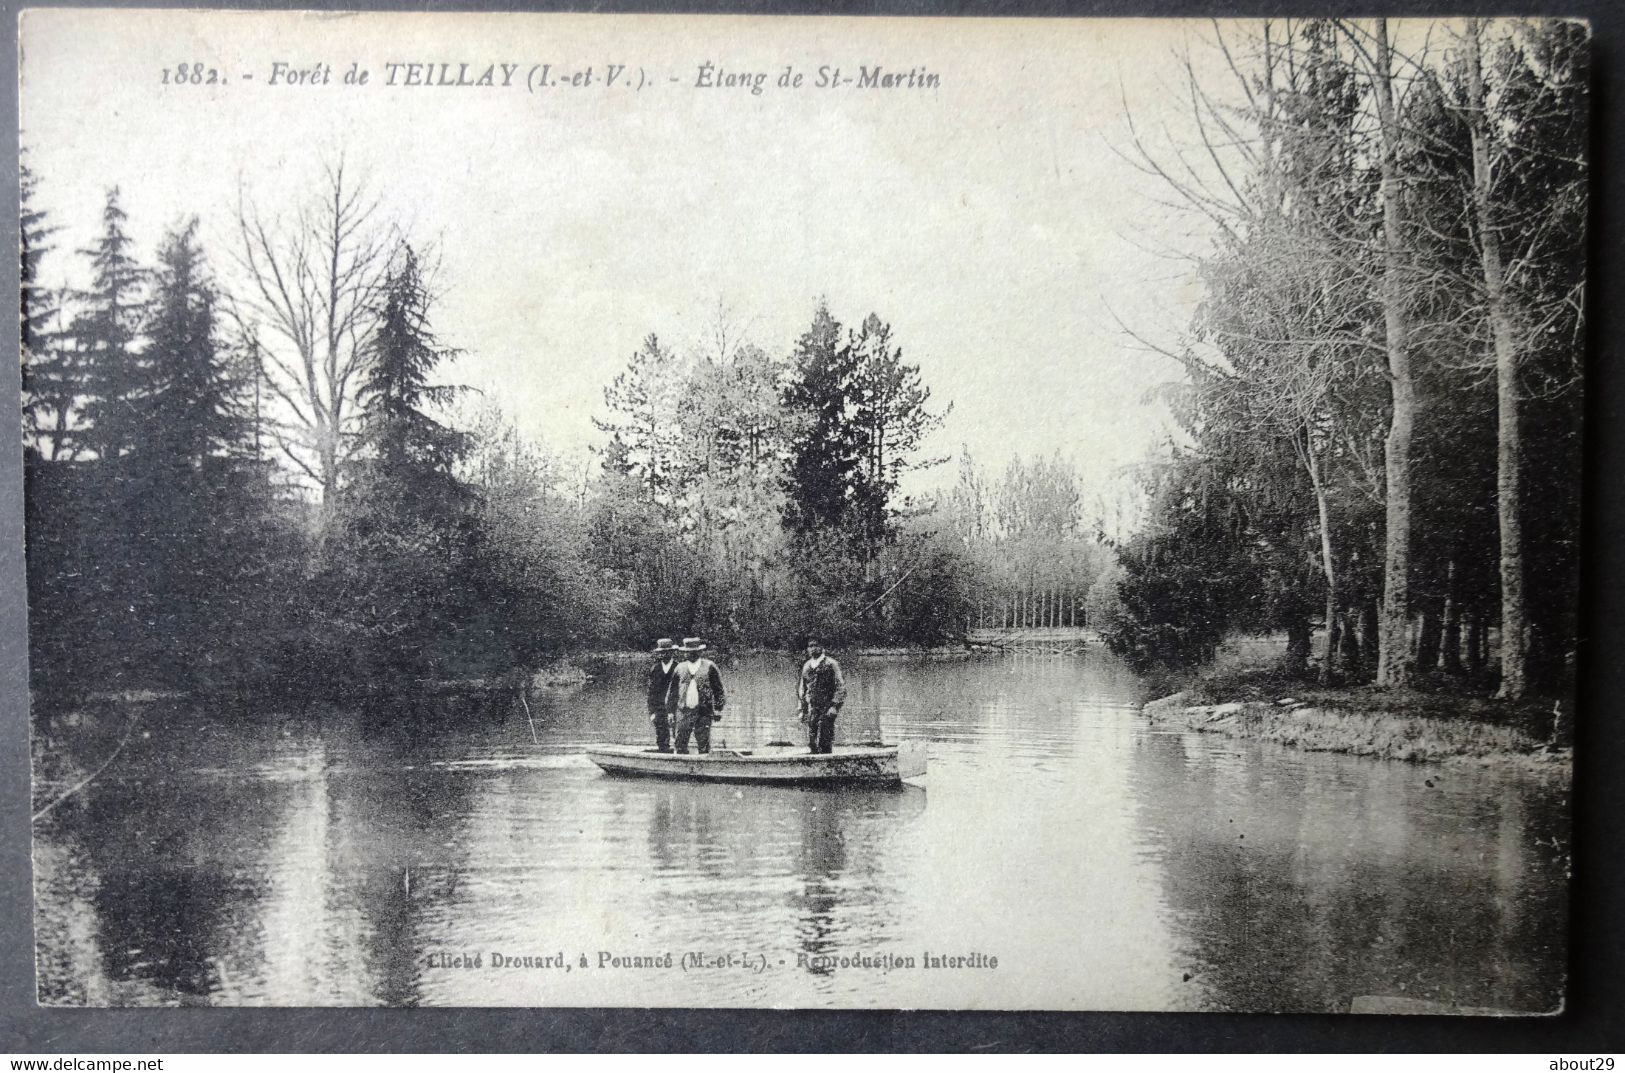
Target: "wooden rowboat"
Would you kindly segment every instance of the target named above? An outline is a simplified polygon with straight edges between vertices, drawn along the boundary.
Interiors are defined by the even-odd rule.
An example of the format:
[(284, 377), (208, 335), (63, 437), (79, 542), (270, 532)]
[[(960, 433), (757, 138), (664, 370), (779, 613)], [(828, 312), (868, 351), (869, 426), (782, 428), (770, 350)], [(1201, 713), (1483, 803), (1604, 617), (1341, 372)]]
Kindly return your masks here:
[(800, 785), (850, 784), (893, 785), (926, 774), (926, 753), (923, 744), (908, 742), (896, 745), (862, 746), (837, 746), (831, 754), (810, 754), (805, 747), (770, 746), (752, 749), (715, 748), (708, 754), (662, 753), (648, 746), (612, 744), (589, 746), (585, 754), (608, 774), (728, 782)]

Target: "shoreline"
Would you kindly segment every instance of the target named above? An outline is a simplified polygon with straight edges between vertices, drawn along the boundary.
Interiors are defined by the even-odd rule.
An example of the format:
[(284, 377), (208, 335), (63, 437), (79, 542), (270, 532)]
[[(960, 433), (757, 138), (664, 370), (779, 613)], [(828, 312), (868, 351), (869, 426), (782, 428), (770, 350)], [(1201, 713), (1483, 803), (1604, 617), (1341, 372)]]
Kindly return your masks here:
[[(996, 649), (981, 649), (971, 645), (949, 645), (929, 646), (866, 646), (840, 650), (828, 649), (831, 655), (845, 659), (884, 658), (900, 656), (930, 659), (958, 659), (998, 653)], [(565, 658), (565, 662), (580, 664), (595, 662), (632, 662), (647, 659), (652, 655), (649, 650), (599, 650), (574, 654)], [(787, 658), (804, 658), (801, 649), (763, 647), (710, 647), (709, 652), (727, 657), (742, 656), (779, 656)]]
[(1557, 748), (1513, 727), (1464, 719), (1440, 718), (1406, 712), (1400, 704), (1388, 709), (1322, 699), (1310, 702), (1287, 697), (1274, 701), (1249, 700), (1207, 704), (1191, 703), (1194, 698), (1182, 691), (1144, 703), (1141, 711), (1153, 724), (1176, 729), (1270, 742), (1313, 752), (1326, 752), (1413, 763), (1472, 764), (1516, 769), (1566, 779), (1572, 774), (1572, 748)]
[[(493, 678), (440, 679), (412, 683), (415, 690), (426, 695), (443, 695), (513, 689), (527, 683), (531, 690), (573, 688), (592, 680), (591, 665), (632, 663), (648, 659), (650, 651), (606, 649), (567, 654), (545, 664)], [(927, 647), (877, 646), (853, 648), (843, 653), (846, 659), (877, 659), (903, 657), (931, 660), (970, 659), (999, 652), (961, 645), (940, 645)], [(148, 704), (210, 696), (211, 690), (161, 687), (137, 687), (125, 689), (92, 689), (82, 695), (81, 701), (90, 704)], [(787, 659), (803, 658), (798, 650), (770, 648), (729, 648), (710, 650), (725, 656), (778, 656)], [(38, 693), (31, 689), (31, 708), (37, 708)]]

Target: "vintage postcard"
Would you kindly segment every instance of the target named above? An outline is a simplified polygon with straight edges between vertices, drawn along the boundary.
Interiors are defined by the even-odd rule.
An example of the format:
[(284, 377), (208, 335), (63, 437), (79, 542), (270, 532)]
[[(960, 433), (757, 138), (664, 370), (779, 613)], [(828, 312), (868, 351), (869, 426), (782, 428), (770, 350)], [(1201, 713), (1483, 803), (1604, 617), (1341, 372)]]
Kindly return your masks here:
[(1588, 161), (1588, 27), (1555, 20), (1043, 20), (51, 9), (20, 16), (21, 294), (38, 1002), (49, 1006), (593, 1006), (1554, 1014), (1565, 1005), (1577, 588)]

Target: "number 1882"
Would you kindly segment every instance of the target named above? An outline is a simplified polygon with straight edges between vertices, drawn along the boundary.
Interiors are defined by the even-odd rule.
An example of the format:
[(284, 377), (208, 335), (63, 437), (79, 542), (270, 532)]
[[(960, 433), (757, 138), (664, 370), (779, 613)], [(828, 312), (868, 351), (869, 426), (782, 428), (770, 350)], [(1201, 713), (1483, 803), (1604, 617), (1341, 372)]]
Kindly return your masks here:
[(215, 84), (222, 81), (218, 68), (206, 67), (203, 63), (182, 63), (171, 68), (165, 67), (162, 72), (162, 83), (166, 85), (176, 84), (189, 85)]

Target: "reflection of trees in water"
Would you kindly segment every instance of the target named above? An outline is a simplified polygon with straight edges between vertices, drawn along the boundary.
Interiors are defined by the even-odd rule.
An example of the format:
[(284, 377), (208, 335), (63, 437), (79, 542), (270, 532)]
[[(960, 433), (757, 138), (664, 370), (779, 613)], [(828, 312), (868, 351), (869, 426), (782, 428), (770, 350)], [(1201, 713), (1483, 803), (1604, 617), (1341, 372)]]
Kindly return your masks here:
[(678, 826), (675, 803), (671, 794), (655, 792), (651, 804), (648, 835), (648, 849), (657, 873), (669, 873), (679, 865), (679, 849), (681, 841), (678, 836)]
[(1182, 938), (1191, 987), (1201, 989), (1206, 1005), (1221, 1009), (1346, 1011), (1355, 995), (1401, 995), (1452, 1004), (1527, 1010), (1551, 1009), (1561, 994), (1565, 912), (1562, 873), (1542, 862), (1520, 788), (1507, 785), (1475, 795), (1470, 816), (1438, 813), (1423, 768), (1331, 757), (1276, 757), (1224, 739), (1154, 734), (1142, 737), (1132, 753), (1132, 779), (1143, 836), (1160, 858), (1163, 893), (1174, 932)]
[(517, 689), (503, 688), (460, 693), (424, 694), (410, 692), (373, 695), (362, 700), (358, 706), (358, 723), (364, 739), (393, 741), (403, 747), (412, 742), (430, 748), (441, 747), (448, 736), (464, 736), (483, 727), (492, 727), (508, 722), (518, 704)]
[(239, 735), (228, 751), (215, 725), (155, 726), (151, 743), (130, 751), (103, 777), (58, 809), (39, 827), (50, 866), (39, 887), (42, 994), (46, 1001), (132, 1003), (268, 1001), (274, 1003), (356, 1001), (407, 1004), (416, 1001), (421, 956), (419, 918), (455, 892), (463, 841), (445, 820), (465, 815), (468, 776), (420, 765), (445, 744), (411, 726), (359, 719), (357, 737), (342, 718), (333, 718), (306, 740), (307, 727), (283, 728), (265, 741)]
[(245, 893), (217, 870), (158, 866), (138, 872), (119, 870), (104, 876), (93, 900), (98, 919), (105, 967), (113, 980), (144, 978), (183, 1003), (207, 999), (223, 986), (216, 954), (222, 918), (240, 917)]
[(468, 814), (473, 778), (466, 773), (413, 766), (424, 759), (425, 737), (409, 731), (402, 736), (375, 740), (364, 770), (329, 780), (328, 795), (332, 818), (325, 860), (341, 910), (352, 919), (363, 985), (370, 1000), (387, 1006), (413, 1006), (419, 1004), (424, 961), (435, 941), (423, 918), (453, 897), (463, 872), (462, 821)]
[(108, 992), (100, 954), (94, 936), (96, 912), (91, 902), (101, 877), (79, 867), (85, 855), (77, 849), (73, 828), (53, 818), (34, 825), (33, 859), (34, 925), (38, 997), (43, 1005), (108, 1005), (117, 1002)]
[[(862, 951), (888, 936), (900, 899), (883, 863), (893, 858), (882, 843), (906, 835), (905, 825), (926, 806), (923, 790), (886, 791), (860, 788), (813, 789), (650, 780), (629, 786), (623, 797), (647, 802), (649, 861), (663, 884), (662, 910), (699, 927), (716, 926), (773, 950), (789, 942), (807, 955)], [(762, 895), (782, 899), (791, 911), (791, 920), (763, 911)]]
[[(418, 856), (414, 846), (414, 829), (431, 817), (422, 780), (409, 773), (397, 778), (368, 777), (341, 781), (330, 789), (336, 832), (328, 850), (328, 867), (338, 881), (336, 894), (355, 912), (355, 940), (364, 983), (374, 1001), (389, 1006), (416, 1006), (423, 953), (417, 930), (417, 911), (429, 892), (434, 873)], [(418, 890), (412, 890), (414, 865)]]
[(83, 791), (83, 800), (40, 833), (54, 843), (60, 870), (71, 875), (72, 892), (41, 889), (42, 898), (68, 897), (74, 913), (87, 913), (91, 919), (61, 920), (66, 933), (39, 935), (40, 947), (88, 945), (92, 948), (59, 953), (82, 973), (103, 975), (102, 981), (80, 980), (75, 985), (105, 993), (110, 1003), (207, 1003), (228, 983), (229, 967), (242, 968), (262, 960), (265, 938), (253, 909), (265, 892), (263, 821), (280, 795), (275, 787), (250, 790), (246, 783), (201, 785), (182, 776), (136, 780), (105, 779)]
[(978, 734), (992, 737), (985, 744), (1002, 753), (1007, 746), (993, 744), (1001, 739), (1020, 749), (1039, 741), (1070, 742), (1074, 738), (1081, 706), (1113, 713), (1093, 718), (1128, 718), (1118, 714), (1144, 700), (1144, 685), (1120, 661), (1099, 649), (1067, 654), (1016, 652), (911, 668), (909, 677), (891, 684), (893, 694), (907, 698), (905, 711), (915, 714), (905, 722), (941, 727), (936, 733), (949, 734), (954, 724), (969, 724)]
[[(791, 895), (791, 903), (797, 910), (797, 939), (800, 950), (811, 957), (831, 954), (840, 938), (836, 933), (835, 918), (840, 899), (840, 881), (848, 866), (844, 826), (852, 817), (851, 813), (843, 816), (837, 793), (806, 794), (806, 800), (800, 802), (800, 841), (796, 857), (799, 886)], [(827, 974), (830, 970), (816, 967), (809, 970), (817, 974)], [(844, 936), (846, 943), (853, 943), (853, 936)]]
[[(882, 870), (896, 856), (881, 845), (890, 839), (907, 837), (906, 825), (926, 807), (927, 794), (916, 786), (899, 789), (850, 788), (785, 792), (785, 801), (799, 812), (799, 836), (794, 855), (795, 876), (788, 900), (796, 915), (798, 949), (809, 956), (866, 953), (892, 936), (901, 899), (894, 878)], [(829, 970), (813, 968), (814, 974), (825, 975)]]
[[(738, 874), (738, 859), (756, 851), (752, 828), (737, 821), (747, 810), (735, 797), (736, 789), (722, 784), (651, 780), (638, 785), (638, 793), (648, 795), (650, 812), (648, 842), (651, 857), (658, 871), (702, 876), (723, 881)], [(726, 896), (725, 884), (695, 892), (696, 898), (714, 899)]]

